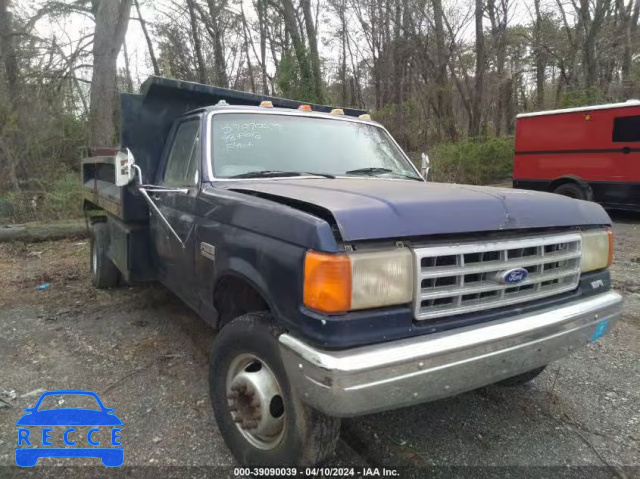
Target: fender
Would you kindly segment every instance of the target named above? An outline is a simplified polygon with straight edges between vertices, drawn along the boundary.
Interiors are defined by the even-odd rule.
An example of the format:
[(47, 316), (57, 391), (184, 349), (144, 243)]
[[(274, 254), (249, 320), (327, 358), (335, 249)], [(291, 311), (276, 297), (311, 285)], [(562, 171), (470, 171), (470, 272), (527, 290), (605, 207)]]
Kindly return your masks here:
[[(196, 236), (197, 247), (201, 250), (195, 256), (198, 292), (201, 314), (214, 328), (218, 320), (218, 314), (214, 307), (214, 294), (219, 281), (224, 276), (232, 275), (245, 281), (259, 293), (272, 311), (273, 315), (280, 319), (292, 316), (299, 306), (299, 300), (302, 296), (302, 264), (308, 247), (294, 244), (247, 230), (227, 225), (223, 229), (219, 223), (212, 223), (210, 227), (201, 225), (197, 227)], [(211, 253), (203, 254), (201, 249), (203, 244), (208, 248), (212, 247)]]
[(222, 279), (229, 276), (233, 276), (246, 282), (254, 288), (262, 297), (267, 303), (271, 311), (276, 313), (277, 309), (276, 303), (272, 298), (265, 280), (259, 271), (246, 261), (240, 258), (235, 257), (231, 257), (223, 268), (217, 269), (214, 279), (214, 290)]
[(225, 259), (216, 264), (208, 281), (203, 282), (199, 295), (200, 310), (200, 314), (211, 327), (217, 330), (220, 325), (220, 315), (214, 304), (215, 293), (224, 279), (231, 277), (242, 280), (252, 287), (264, 300), (271, 311), (276, 315), (278, 310), (276, 301), (274, 301), (264, 278), (259, 271), (246, 261), (240, 258), (232, 257), (233, 258)]
[[(301, 263), (305, 249), (297, 249), (282, 255), (291, 259), (282, 263), (275, 264), (270, 261), (260, 260), (254, 264), (251, 257), (245, 258), (240, 255), (236, 255), (218, 258), (208, 295), (207, 301), (215, 313), (216, 321), (214, 326), (218, 328), (220, 320), (219, 313), (215, 311), (214, 300), (216, 293), (222, 279), (232, 277), (244, 281), (260, 295), (276, 320), (284, 327), (288, 329), (292, 326), (290, 319), (297, 311), (302, 293), (302, 285), (300, 276), (302, 268), (297, 266)], [(299, 283), (300, 291), (296, 290)], [(266, 251), (262, 254), (270, 254)], [(279, 258), (273, 258), (276, 262)]]

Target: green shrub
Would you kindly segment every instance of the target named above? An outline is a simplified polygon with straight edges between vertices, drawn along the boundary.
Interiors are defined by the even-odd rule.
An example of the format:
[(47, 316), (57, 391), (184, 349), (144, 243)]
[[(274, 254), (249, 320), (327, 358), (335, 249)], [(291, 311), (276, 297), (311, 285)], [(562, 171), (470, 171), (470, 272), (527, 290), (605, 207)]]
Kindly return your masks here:
[[(483, 185), (502, 181), (511, 176), (512, 172), (514, 153), (514, 139), (510, 137), (488, 137), (484, 138), (468, 138), (455, 142), (443, 142), (429, 149), (428, 153), (431, 161), (430, 180), (437, 182), (462, 183), (466, 184)], [(420, 162), (420, 154), (413, 155), (418, 166)]]
[(80, 217), (82, 216), (82, 204), (81, 181), (78, 173), (74, 172), (67, 172), (59, 177), (53, 184), (51, 189), (46, 191), (44, 195), (44, 200), (41, 206), (40, 211), (44, 218), (51, 219), (62, 219)]
[(599, 87), (593, 87), (586, 89), (577, 89), (566, 91), (559, 106), (561, 108), (569, 108), (600, 104), (605, 103), (610, 100), (603, 93)]
[(405, 151), (420, 151), (424, 146), (429, 144), (430, 137), (429, 133), (434, 127), (430, 118), (425, 116), (421, 106), (417, 99), (412, 98), (402, 103), (401, 108), (396, 105), (387, 105), (377, 110), (373, 114), (373, 119), (385, 126), (395, 139)]
[(9, 192), (0, 198), (0, 222), (19, 223), (77, 218), (82, 216), (81, 183), (77, 172), (67, 172), (52, 176), (50, 182), (42, 181), (41, 188), (18, 192)]

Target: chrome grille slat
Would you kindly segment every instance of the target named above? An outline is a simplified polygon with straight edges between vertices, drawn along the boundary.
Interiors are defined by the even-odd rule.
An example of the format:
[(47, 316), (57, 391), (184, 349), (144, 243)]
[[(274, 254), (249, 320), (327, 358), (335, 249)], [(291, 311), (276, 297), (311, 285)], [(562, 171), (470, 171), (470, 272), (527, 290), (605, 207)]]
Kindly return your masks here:
[[(571, 291), (577, 287), (580, 277), (582, 252), (580, 233), (571, 233), (495, 241), (460, 243), (450, 246), (438, 246), (413, 249), (416, 266), (414, 313), (416, 320), (424, 320), (500, 307), (520, 303)], [(527, 279), (517, 285), (501, 284), (498, 280), (499, 275), (514, 268), (525, 268), (529, 273)]]
[(438, 256), (456, 254), (451, 251), (458, 250), (464, 250), (465, 253), (474, 253), (492, 251), (507, 249), (523, 248), (545, 246), (571, 241), (580, 240), (579, 234), (572, 233), (555, 236), (548, 236), (540, 237), (540, 242), (537, 242), (535, 237), (530, 237), (517, 240), (485, 241), (481, 243), (459, 243), (455, 245), (430, 247), (417, 249), (429, 249), (431, 254)]
[[(534, 259), (501, 261), (496, 261), (488, 262), (476, 267), (467, 266), (462, 268), (456, 267), (422, 268), (422, 273), (423, 279), (435, 278), (439, 277), (448, 276), (464, 273), (469, 274), (484, 272), (493, 267), (497, 272), (499, 270), (538, 265), (542, 263), (549, 263), (571, 259), (580, 258), (581, 252), (571, 253), (545, 255), (542, 260), (538, 259)], [(536, 257), (527, 257), (531, 259)]]
[[(473, 287), (454, 289), (448, 288), (444, 288), (440, 290), (436, 289), (431, 289), (426, 293), (422, 293), (421, 300), (436, 299), (442, 297), (457, 295), (475, 294), (485, 292), (506, 290), (507, 288), (499, 284), (492, 282), (488, 282), (479, 286)], [(546, 275), (536, 276), (521, 283), (517, 286), (525, 286), (533, 284), (541, 286), (543, 282), (574, 275), (580, 273), (580, 270), (572, 269), (574, 270), (563, 271), (558, 273)]]
[(460, 314), (464, 314), (474, 312), (501, 307), (508, 305), (521, 303), (556, 295), (574, 290), (575, 286), (572, 285), (561, 289), (534, 294), (534, 293), (521, 296), (508, 302), (508, 304), (502, 301), (489, 302), (484, 300), (478, 303), (471, 305), (466, 305), (457, 309), (453, 308), (434, 308), (432, 315), (424, 319), (432, 319)]

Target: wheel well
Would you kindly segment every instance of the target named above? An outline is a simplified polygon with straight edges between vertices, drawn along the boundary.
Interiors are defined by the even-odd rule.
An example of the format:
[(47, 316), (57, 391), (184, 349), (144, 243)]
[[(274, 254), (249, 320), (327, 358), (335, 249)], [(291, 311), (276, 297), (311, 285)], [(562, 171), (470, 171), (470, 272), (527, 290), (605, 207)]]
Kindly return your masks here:
[(563, 177), (564, 178), (559, 178), (552, 181), (548, 186), (548, 191), (552, 192), (553, 191), (558, 187), (564, 184), (571, 183), (573, 183), (579, 186), (581, 186), (575, 179), (571, 178)]
[[(85, 220), (88, 225), (93, 225), (97, 223), (106, 223), (108, 220), (108, 216), (104, 211), (97, 207), (93, 208), (85, 208), (84, 211)], [(85, 206), (92, 204), (85, 201)]]
[(248, 282), (241, 278), (234, 276), (225, 276), (217, 281), (214, 291), (214, 306), (218, 313), (218, 329), (220, 329), (234, 319), (247, 313), (270, 310), (268, 304), (261, 294)]
[(562, 177), (556, 179), (549, 183), (548, 190), (550, 192), (554, 192), (559, 186), (570, 183), (574, 184), (584, 191), (587, 199), (590, 200), (592, 199), (593, 195), (591, 187), (585, 182), (581, 179), (576, 177)]
[(108, 220), (109, 219), (105, 216), (95, 216), (91, 217), (88, 217), (87, 220), (89, 225), (102, 224), (102, 223), (106, 224)]

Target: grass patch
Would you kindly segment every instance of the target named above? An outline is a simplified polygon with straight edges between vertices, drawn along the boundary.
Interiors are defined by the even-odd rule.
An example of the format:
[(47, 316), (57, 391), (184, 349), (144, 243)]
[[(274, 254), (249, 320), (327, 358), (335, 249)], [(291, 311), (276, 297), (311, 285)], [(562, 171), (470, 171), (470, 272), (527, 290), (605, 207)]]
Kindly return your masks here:
[(82, 217), (82, 204), (81, 183), (77, 172), (67, 172), (54, 177), (51, 181), (42, 181), (39, 188), (20, 192), (9, 192), (0, 196), (0, 220), (4, 223), (19, 223), (77, 218)]

